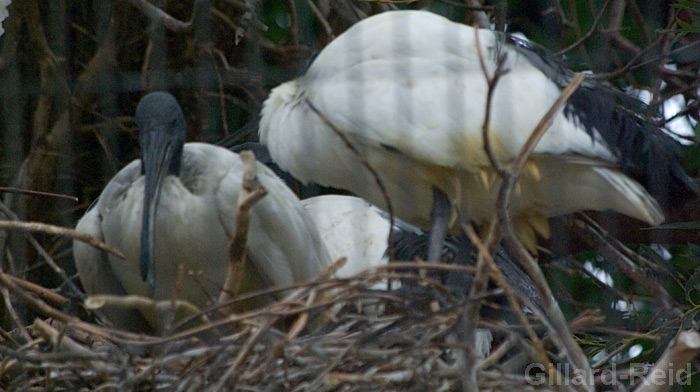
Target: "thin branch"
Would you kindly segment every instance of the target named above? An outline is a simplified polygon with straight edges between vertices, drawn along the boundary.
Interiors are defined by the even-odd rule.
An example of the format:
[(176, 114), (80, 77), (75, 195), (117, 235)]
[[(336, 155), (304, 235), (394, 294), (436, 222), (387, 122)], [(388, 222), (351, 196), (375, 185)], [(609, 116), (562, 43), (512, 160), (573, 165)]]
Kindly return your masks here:
[(668, 312), (674, 317), (682, 317), (683, 312), (677, 307), (677, 303), (669, 293), (657, 282), (649, 277), (643, 270), (639, 268), (624, 254), (614, 247), (611, 241), (613, 241), (612, 237), (589, 218), (581, 214), (582, 220), (576, 220), (574, 226), (581, 235), (583, 239), (600, 252), (605, 259), (612, 263), (637, 284), (646, 290), (652, 298), (655, 298), (664, 310)]
[(90, 295), (84, 302), (86, 308), (92, 310), (96, 309), (113, 308), (136, 309), (145, 314), (155, 314), (153, 315), (166, 314), (171, 312), (185, 315), (185, 317), (190, 316), (203, 317), (202, 312), (199, 308), (187, 301), (183, 300), (155, 300), (149, 297), (137, 295), (101, 295)]
[(253, 151), (244, 151), (239, 154), (241, 159), (243, 168), (243, 176), (241, 190), (238, 197), (236, 216), (236, 226), (234, 235), (230, 242), (229, 249), (230, 258), (224, 285), (219, 297), (218, 302), (220, 304), (229, 300), (233, 297), (239, 294), (240, 288), (246, 265), (247, 240), (251, 217), (250, 213), (253, 206), (267, 194), (267, 190), (262, 186), (257, 176), (257, 165)]
[[(516, 238), (509, 218), (508, 207), (521, 172), (529, 157), (539, 141), (549, 128), (556, 114), (584, 80), (584, 74), (576, 74), (547, 112), (541, 119), (509, 168), (501, 186), (498, 197), (497, 220), (502, 219), (505, 245), (511, 250), (533, 281), (543, 302), (545, 308), (553, 326), (557, 332), (552, 338), (561, 341), (561, 347), (578, 371), (582, 371), (582, 374), (590, 374), (590, 368), (587, 358), (574, 339), (567, 325), (566, 320), (554, 297), (540, 268), (530, 254)], [(581, 385), (582, 388), (593, 387), (589, 385)]]
[(0, 220), (0, 229), (11, 230), (16, 230), (34, 232), (40, 232), (53, 235), (59, 235), (83, 242), (95, 248), (109, 253), (121, 259), (125, 258), (123, 254), (117, 249), (107, 244), (88, 234), (71, 229), (59, 226), (37, 222), (27, 222)]
[(42, 299), (50, 301), (55, 303), (60, 306), (68, 304), (69, 300), (65, 297), (55, 292), (44, 287), (26, 280), (10, 275), (6, 275), (6, 278), (22, 288), (33, 293)]
[[(171, 16), (163, 10), (144, 0), (128, 0), (132, 5), (138, 9), (153, 22), (157, 24), (162, 25), (171, 31), (176, 32), (189, 31), (192, 27), (192, 21), (196, 13), (193, 11), (191, 20), (187, 22), (183, 22)], [(198, 10), (197, 4), (201, 0), (195, 0), (193, 6), (193, 10)]]
[(474, 36), (481, 69), (487, 83), (487, 91), (486, 104), (484, 116), (484, 120), (482, 124), (482, 138), (485, 152), (492, 167), (500, 174), (503, 169), (493, 154), (490, 142), (489, 132), (489, 128), (493, 95), (497, 84), (501, 77), (510, 70), (503, 68), (508, 55), (504, 52), (498, 52), (496, 63), (496, 69), (492, 77), (489, 75), (481, 48), (478, 29), (474, 29)]
[(313, 0), (306, 0), (309, 7), (315, 15), (324, 28), (324, 29), (330, 40), (336, 39), (331, 27), (329, 23), (322, 13), (314, 3)]
[[(506, 281), (501, 271), (494, 261), (490, 253), (475, 232), (471, 226), (465, 226), (464, 229), (472, 243), (477, 247), (480, 255), (484, 255), (490, 269), (490, 276), (498, 286), (504, 290), (511, 309), (516, 315), (518, 320), (532, 342), (538, 355), (539, 359), (542, 363), (550, 363), (541, 341), (535, 332), (524, 313), (517, 299), (517, 295), (510, 284)], [(537, 306), (531, 306), (532, 313), (538, 313)]]
[(581, 44), (587, 39), (596, 31), (604, 13), (608, 6), (611, 0), (606, 0), (601, 10), (595, 18), (591, 27), (586, 34), (585, 34), (570, 45), (558, 51), (556, 55), (562, 55), (570, 51), (575, 48)]
[(12, 187), (0, 187), (0, 193), (11, 193), (27, 195), (49, 197), (67, 199), (76, 202), (78, 201), (78, 198), (74, 196), (59, 194), (48, 192), (37, 191), (21, 189)]

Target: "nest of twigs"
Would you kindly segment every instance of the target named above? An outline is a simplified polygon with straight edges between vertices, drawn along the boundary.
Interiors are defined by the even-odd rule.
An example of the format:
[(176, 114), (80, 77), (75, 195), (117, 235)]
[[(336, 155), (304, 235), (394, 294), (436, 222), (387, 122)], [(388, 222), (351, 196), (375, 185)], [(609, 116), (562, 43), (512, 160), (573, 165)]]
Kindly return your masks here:
[[(514, 353), (526, 351), (526, 342), (505, 325), (480, 325), (492, 330), (498, 346), (486, 361), (469, 362), (469, 352), (473, 347), (461, 340), (464, 330), (464, 311), (468, 298), (453, 293), (435, 279), (421, 274), (399, 273), (393, 266), (359, 275), (351, 279), (322, 279), (288, 291), (284, 298), (260, 309), (246, 313), (223, 315), (223, 310), (196, 326), (161, 337), (130, 333), (87, 322), (53, 308), (55, 318), (47, 320), (36, 319), (33, 325), (13, 331), (1, 348), (3, 359), (0, 380), (14, 390), (308, 390), (460, 390), (464, 373), (475, 369), (480, 387), (491, 390), (513, 390), (529, 386), (524, 373), (508, 373), (499, 365)], [(387, 291), (375, 288), (402, 277), (406, 284), (399, 291)], [(21, 285), (15, 285), (34, 305), (49, 306)]]
[[(480, 298), (470, 298), (463, 287), (458, 289), (442, 284), (445, 273), (472, 274), (475, 267), (421, 263), (395, 263), (345, 279), (321, 277), (305, 285), (280, 290), (281, 299), (256, 310), (237, 314), (227, 312), (224, 306), (211, 309), (161, 337), (118, 330), (100, 322), (99, 310), (82, 318), (75, 316), (84, 304), (2, 273), (0, 279), (6, 299), (10, 293), (50, 319), (36, 319), (31, 326), (22, 326), (2, 335), (0, 374), (0, 384), (14, 391), (51, 390), (163, 390), (167, 391), (280, 390), (419, 390), (440, 391), (467, 390), (474, 379), (480, 390), (501, 391), (526, 390), (578, 390), (566, 370), (565, 348), (547, 332), (547, 317), (538, 308), (527, 314), (526, 322), (513, 316), (523, 311), (508, 306), (501, 288), (491, 286)], [(628, 372), (615, 373), (608, 361), (616, 352), (598, 361), (588, 386), (609, 387), (613, 376), (617, 390), (634, 390), (654, 368), (690, 362), (700, 347), (700, 339), (695, 332), (682, 332), (654, 367), (650, 364), (631, 377)], [(478, 329), (488, 329), (494, 337), (488, 357), (478, 359), (468, 316), (471, 303), (483, 303)], [(589, 331), (603, 322), (597, 313), (585, 312), (568, 324), (583, 346), (594, 339)], [(549, 364), (543, 365), (537, 347), (546, 347)], [(255, 295), (268, 295), (271, 291), (234, 298), (227, 306)], [(555, 366), (560, 374), (545, 374), (546, 366)], [(402, 282), (399, 289), (387, 290), (393, 282)], [(619, 345), (618, 353), (628, 345)], [(8, 311), (15, 308), (6, 302)]]

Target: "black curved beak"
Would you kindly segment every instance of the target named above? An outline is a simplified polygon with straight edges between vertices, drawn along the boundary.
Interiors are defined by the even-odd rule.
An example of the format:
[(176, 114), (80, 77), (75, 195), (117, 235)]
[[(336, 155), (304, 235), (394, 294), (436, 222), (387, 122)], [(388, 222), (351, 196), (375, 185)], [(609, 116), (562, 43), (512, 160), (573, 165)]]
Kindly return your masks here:
[[(140, 270), (142, 279), (147, 283), (149, 296), (153, 297), (155, 289), (155, 226), (157, 218), (157, 211), (163, 183), (166, 176), (171, 174), (171, 169), (181, 148), (173, 137), (163, 129), (156, 129), (145, 132), (142, 138), (142, 169), (145, 175), (145, 184), (141, 242)], [(154, 127), (166, 127), (167, 125), (158, 124)]]

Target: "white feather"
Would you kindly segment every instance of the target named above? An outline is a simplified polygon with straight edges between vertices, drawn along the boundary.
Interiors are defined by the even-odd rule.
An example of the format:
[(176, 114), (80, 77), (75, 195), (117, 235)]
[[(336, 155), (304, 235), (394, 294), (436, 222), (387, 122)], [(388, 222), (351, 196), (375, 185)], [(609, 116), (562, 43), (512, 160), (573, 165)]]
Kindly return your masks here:
[[(424, 11), (395, 11), (373, 16), (356, 24), (324, 48), (304, 76), (273, 89), (262, 111), (260, 138), (269, 148), (272, 159), (300, 180), (349, 190), (383, 209), (388, 207), (374, 178), (334, 131), (344, 134), (376, 171), (385, 185), (396, 215), (410, 222), (425, 227), (429, 221), (434, 186), (446, 193), (464, 219), (481, 221), (492, 218), (498, 186), (483, 189), (480, 172), (491, 168), (483, 148), (482, 128), (487, 97), (487, 81), (481, 69), (477, 38), (489, 76), (493, 75), (497, 50), (506, 51), (505, 73), (494, 91), (489, 127), (489, 137), (495, 157), (504, 164), (516, 156), (532, 131), (560, 94), (560, 88), (517, 51), (499, 42), (497, 33), (472, 28)], [(513, 216), (533, 210), (536, 215), (551, 216), (587, 209), (598, 210), (611, 209), (656, 225), (664, 219), (658, 205), (642, 186), (616, 169), (617, 159), (595, 131), (592, 136), (575, 120), (568, 118), (560, 111), (532, 155), (532, 161), (555, 165), (542, 169), (542, 178), (521, 180), (521, 191), (514, 202)], [(575, 189), (586, 188), (585, 195), (606, 195), (588, 200), (566, 191), (569, 186)], [(572, 156), (586, 157), (586, 163), (578, 166), (570, 160)], [(308, 104), (318, 109), (337, 130), (332, 129)], [(570, 174), (586, 175), (583, 186)], [(563, 161), (569, 171), (556, 170)], [(611, 181), (612, 173), (623, 180)], [(606, 167), (605, 171), (594, 170), (597, 166)], [(556, 192), (567, 192), (565, 198)]]
[[(229, 243), (235, 230), (238, 194), (241, 188), (243, 166), (239, 156), (223, 148), (201, 143), (187, 143), (184, 148), (181, 176), (167, 176), (164, 181), (155, 223), (155, 299), (162, 300), (174, 298), (179, 265), (185, 268), (178, 298), (186, 300), (203, 309), (218, 295), (226, 274), (229, 257)], [(255, 270), (244, 277), (243, 286), (249, 290), (288, 285), (309, 280), (315, 276), (329, 263), (328, 254), (315, 226), (291, 190), (263, 164), (257, 164), (258, 178), (269, 193), (253, 207), (248, 240), (248, 256)], [(87, 294), (130, 294), (147, 295), (147, 285), (141, 278), (139, 264), (144, 185), (140, 159), (124, 167), (107, 185), (96, 205), (78, 223), (76, 230), (90, 234), (121, 250), (127, 260), (106, 255), (81, 242), (74, 242), (76, 265)], [(153, 328), (159, 329), (157, 320), (150, 314), (143, 314)], [(130, 320), (113, 320), (121, 325), (128, 325)]]

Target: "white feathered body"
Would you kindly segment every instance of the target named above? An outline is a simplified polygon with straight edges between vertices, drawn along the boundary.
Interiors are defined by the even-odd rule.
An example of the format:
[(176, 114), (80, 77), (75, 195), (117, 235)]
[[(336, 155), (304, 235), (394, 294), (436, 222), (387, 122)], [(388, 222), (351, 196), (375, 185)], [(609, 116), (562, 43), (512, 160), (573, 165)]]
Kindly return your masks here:
[[(187, 300), (202, 309), (217, 297), (225, 279), (229, 257), (229, 243), (235, 231), (238, 195), (241, 189), (243, 167), (239, 156), (223, 148), (201, 143), (189, 143), (184, 146), (182, 170), (179, 176), (167, 176), (163, 184), (155, 222), (155, 299), (162, 300), (174, 298)], [(248, 268), (242, 282), (244, 291), (290, 285), (312, 279), (329, 263), (327, 250), (315, 226), (291, 190), (263, 164), (257, 164), (258, 176), (262, 184), (268, 191), (267, 195), (253, 207), (247, 254), (253, 268)], [(80, 242), (74, 242), (76, 264), (87, 294), (135, 294), (147, 296), (147, 287), (141, 276), (139, 265), (144, 189), (144, 177), (141, 172), (141, 160), (135, 160), (120, 171), (107, 185), (95, 206), (78, 223), (77, 230), (93, 235), (123, 252), (125, 260), (108, 255)], [(175, 293), (175, 284), (182, 277), (179, 293)], [(146, 315), (153, 327), (153, 317)], [(182, 276), (178, 266), (184, 267)]]
[(343, 278), (357, 274), (371, 268), (386, 265), (388, 261), (387, 248), (390, 224), (387, 220), (382, 217), (376, 209), (364, 200), (356, 197), (337, 195), (324, 195), (301, 200), (302, 204), (317, 227), (331, 257), (331, 261), (335, 262), (342, 257), (346, 257), (346, 263), (336, 272), (336, 276)]
[[(301, 180), (349, 190), (384, 209), (386, 205), (381, 191), (370, 173), (336, 133), (309, 105), (313, 105), (334, 127), (344, 135), (376, 171), (385, 185), (397, 216), (425, 227), (429, 221), (433, 186), (446, 193), (462, 218), (480, 222), (492, 218), (499, 182), (485, 154), (482, 133), (488, 88), (477, 47), (478, 40), (487, 74), (491, 77), (496, 69), (496, 55), (504, 50), (507, 56), (504, 68), (509, 71), (501, 77), (494, 92), (488, 132), (493, 154), (500, 163), (508, 163), (516, 156), (535, 127), (560, 94), (560, 88), (516, 50), (504, 44), (496, 33), (455, 23), (435, 14), (419, 11), (396, 11), (377, 15), (356, 24), (324, 48), (304, 76), (274, 88), (263, 107), (260, 131), (261, 142), (267, 144), (274, 161)], [(560, 111), (536, 148), (521, 178), (512, 207), (515, 215), (535, 220), (582, 210), (613, 210), (656, 225), (664, 219), (659, 206), (641, 185), (618, 170), (618, 159), (597, 131), (587, 132), (576, 118), (569, 118)]]

